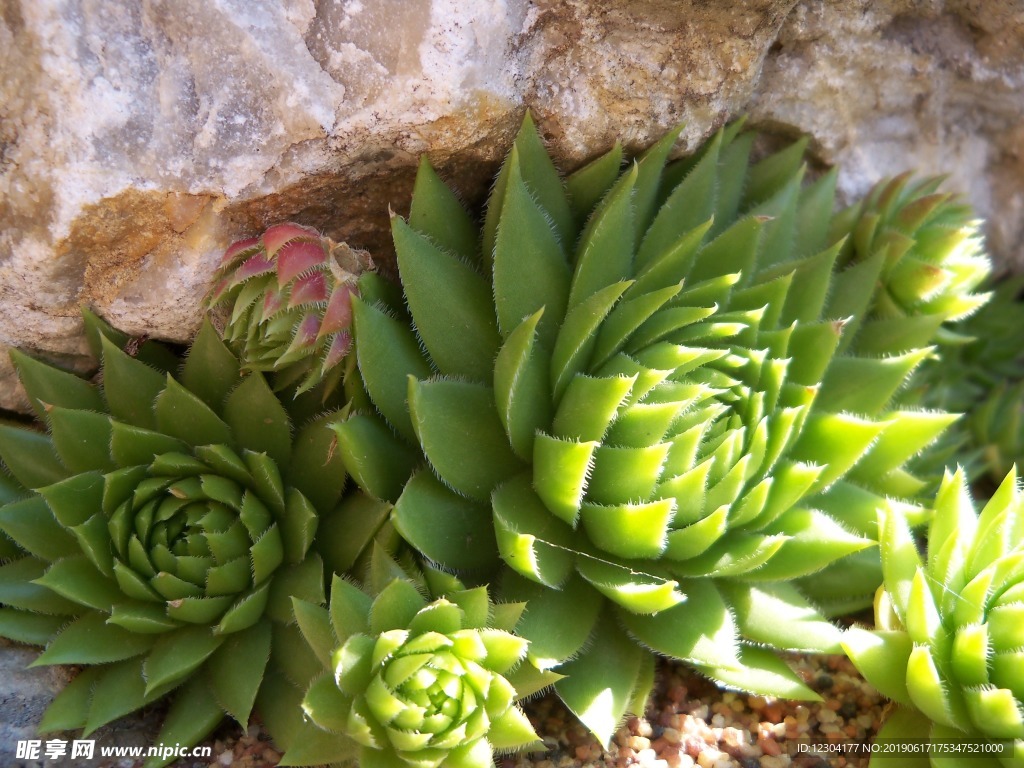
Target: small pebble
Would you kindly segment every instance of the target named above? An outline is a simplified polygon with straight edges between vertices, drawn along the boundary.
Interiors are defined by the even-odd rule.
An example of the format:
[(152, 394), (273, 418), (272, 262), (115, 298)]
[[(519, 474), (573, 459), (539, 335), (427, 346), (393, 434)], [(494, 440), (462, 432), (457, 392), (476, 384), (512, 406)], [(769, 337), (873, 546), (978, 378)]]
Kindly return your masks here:
[(648, 748), (637, 751), (635, 757), (641, 763), (645, 765), (649, 765), (659, 758), (653, 749)]
[(838, 712), (843, 718), (848, 720), (856, 718), (858, 714), (858, 711), (856, 703), (850, 700), (843, 702)]

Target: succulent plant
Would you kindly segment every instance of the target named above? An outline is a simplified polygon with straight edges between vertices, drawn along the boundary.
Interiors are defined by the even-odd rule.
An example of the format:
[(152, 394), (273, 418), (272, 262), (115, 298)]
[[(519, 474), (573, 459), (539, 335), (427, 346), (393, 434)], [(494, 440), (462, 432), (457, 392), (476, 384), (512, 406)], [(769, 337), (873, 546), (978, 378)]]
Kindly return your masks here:
[(351, 300), (356, 275), (370, 264), (366, 255), (322, 236), (315, 230), (291, 222), (270, 227), (259, 237), (235, 242), (225, 253), (215, 275), (215, 285), (207, 300), (210, 308), (227, 307), (229, 312), (223, 331), (224, 339), (241, 360), (246, 371), (274, 372), (274, 389), (294, 388), (300, 394), (322, 383), (329, 392), (336, 386), (342, 375), (341, 363), (351, 348)]
[(168, 357), (143, 348), (135, 359), (118, 347), (95, 321), (89, 324), (102, 352), (101, 387), (13, 351), (13, 361), (46, 433), (16, 426), (0, 425), (0, 457), (13, 479), (1, 485), (0, 530), (21, 549), (0, 571), (0, 635), (47, 646), (33, 665), (76, 664), (84, 668), (47, 709), (39, 730), (83, 729), (87, 732), (173, 692), (173, 700), (159, 739), (165, 743), (195, 744), (227, 714), (246, 725), (275, 641), (288, 634), (292, 595), (315, 602), (324, 598), (324, 564), (313, 543), (319, 529), (329, 524), (345, 481), (344, 470), (332, 449), (332, 436), (321, 420), (297, 429), (261, 374), (241, 375), (240, 365), (208, 323), (203, 326), (178, 376), (143, 363)]
[(991, 264), (984, 251), (979, 222), (969, 205), (955, 195), (937, 192), (943, 178), (914, 179), (910, 173), (880, 181), (865, 198), (838, 214), (832, 222), (830, 242), (843, 241), (837, 265), (866, 270), (877, 275), (879, 286), (872, 300), (869, 314), (856, 318), (845, 343), (854, 343), (862, 354), (893, 354), (954, 338), (942, 324), (967, 317), (989, 299), (988, 294), (973, 292), (991, 272)]
[(944, 346), (942, 354), (924, 362), (900, 397), (904, 403), (966, 414), (951, 429), (914, 461), (915, 470), (922, 475), (934, 477), (936, 487), (948, 465), (959, 464), (972, 482), (985, 481), (977, 487), (995, 488), (1014, 464), (1024, 463), (1024, 425), (1021, 412), (1024, 393), (1024, 352), (1020, 340), (1020, 329), (1024, 324), (1024, 304), (1019, 299), (1024, 280), (1016, 278), (1000, 281), (992, 291), (992, 300), (954, 328), (962, 340), (959, 344)]
[[(884, 507), (879, 511), (884, 534), (880, 542), (885, 580), (875, 602), (875, 630), (850, 628), (843, 646), (865, 678), (896, 704), (878, 735), (878, 740), (932, 740), (958, 744), (1010, 740), (1014, 744), (1000, 759), (1004, 766), (1024, 766), (1024, 621), (1020, 620), (1024, 605), (1024, 509), (1015, 471), (1010, 473), (978, 515), (969, 495), (963, 471), (945, 477), (935, 502), (926, 555), (919, 555), (913, 536), (901, 516)], [(932, 766), (975, 765), (962, 752), (930, 756)], [(906, 755), (900, 765), (929, 766), (929, 756)]]
[[(366, 589), (335, 575), (327, 608), (298, 599), (293, 602), (298, 625), (323, 668), (306, 693), (301, 706), (307, 717), (324, 731), (345, 736), (355, 748), (358, 764), (364, 768), (490, 768), (494, 753), (540, 746), (539, 739), (516, 701), (551, 684), (559, 675), (540, 671), (525, 661), (527, 642), (511, 632), (525, 606), (520, 603), (494, 605), (485, 586), (467, 590), (460, 582), (437, 572), (446, 587), (444, 595), (428, 601), (422, 579), (415, 581), (378, 548)], [(311, 764), (317, 757), (306, 755), (306, 744), (299, 742), (283, 756), (286, 764)]]
[(893, 395), (927, 350), (880, 359), (835, 354), (848, 319), (867, 312), (877, 278), (863, 270), (835, 271), (841, 245), (826, 247), (835, 174), (804, 186), (803, 142), (750, 166), (751, 135), (726, 127), (695, 156), (665, 167), (677, 134), (668, 135), (622, 173), (618, 146), (562, 183), (528, 117), (491, 193), (482, 233), (425, 161), (420, 168), (408, 222), (393, 216), (392, 225), (404, 297), (374, 274), (362, 277), (353, 308), (358, 368), (373, 408), (357, 411), (335, 426), (349, 473), (368, 494), (395, 503), (394, 526), (417, 551), (446, 568), (496, 579), (502, 598), (530, 603), (517, 631), (530, 641), (531, 662), (567, 675), (555, 688), (569, 707), (601, 738), (609, 738), (623, 712), (641, 710), (654, 674), (651, 651), (684, 660), (721, 683), (777, 696), (816, 697), (770, 649), (838, 651), (840, 634), (788, 580), (813, 572), (874, 542), (847, 529), (858, 518), (871, 518), (883, 495), (905, 498), (919, 487), (901, 466), (949, 422), (948, 415), (886, 410)]

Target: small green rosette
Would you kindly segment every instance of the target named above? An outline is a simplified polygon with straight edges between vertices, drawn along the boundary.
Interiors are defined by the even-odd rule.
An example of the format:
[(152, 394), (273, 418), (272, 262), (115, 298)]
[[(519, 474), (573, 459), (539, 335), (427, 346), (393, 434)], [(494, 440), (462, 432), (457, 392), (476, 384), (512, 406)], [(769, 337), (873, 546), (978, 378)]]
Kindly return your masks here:
[[(295, 616), (306, 640), (326, 670), (310, 686), (301, 704), (306, 716), (323, 732), (347, 738), (361, 768), (490, 768), (495, 754), (540, 747), (539, 737), (516, 702), (559, 679), (557, 674), (541, 672), (526, 661), (527, 641), (511, 632), (524, 608), (523, 604), (493, 604), (485, 587), (466, 589), (446, 576), (449, 588), (444, 596), (429, 600), (424, 596), (424, 585), (412, 581), (389, 558), (378, 558), (367, 589), (335, 576), (327, 608), (296, 599)], [(284, 764), (299, 765), (317, 761), (315, 756), (307, 755), (307, 740), (299, 740), (284, 756)]]
[(12, 481), (1, 483), (0, 531), (17, 547), (0, 571), (0, 636), (46, 647), (34, 665), (73, 664), (83, 669), (46, 710), (40, 731), (83, 729), (85, 733), (167, 695), (173, 698), (158, 742), (195, 745), (227, 715), (247, 724), (274, 645), (289, 635), (292, 596), (316, 602), (324, 597), (324, 563), (314, 543), (319, 528), (332, 519), (346, 477), (323, 420), (296, 428), (260, 373), (242, 376), (240, 364), (206, 323), (177, 375), (178, 360), (154, 343), (144, 345), (133, 358), (118, 346), (127, 340), (87, 314), (87, 329), (103, 359), (99, 386), (15, 352), (11, 356), (46, 433), (15, 426), (0, 426), (0, 455)]

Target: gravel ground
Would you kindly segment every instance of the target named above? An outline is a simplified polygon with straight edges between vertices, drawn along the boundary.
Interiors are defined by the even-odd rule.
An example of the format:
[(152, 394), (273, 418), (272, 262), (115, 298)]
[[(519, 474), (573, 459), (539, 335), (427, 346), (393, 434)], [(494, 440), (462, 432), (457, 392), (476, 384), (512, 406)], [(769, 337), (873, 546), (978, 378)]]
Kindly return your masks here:
[[(803, 703), (722, 691), (683, 666), (663, 662), (659, 671), (659, 682), (645, 718), (632, 717), (618, 731), (609, 750), (605, 750), (575, 720), (552, 694), (527, 703), (525, 708), (548, 751), (498, 758), (498, 768), (623, 768), (634, 765), (655, 768), (835, 768), (867, 766), (867, 757), (825, 756), (808, 751), (812, 744), (852, 744), (869, 742), (879, 726), (886, 700), (868, 686), (845, 657), (792, 655), (790, 661), (807, 683), (822, 696), (823, 702)], [(202, 766), (233, 766), (237, 768), (261, 768), (276, 765), (280, 755), (254, 725), (241, 739), (236, 730), (227, 729), (212, 743), (213, 751), (208, 761), (179, 761), (178, 768)]]

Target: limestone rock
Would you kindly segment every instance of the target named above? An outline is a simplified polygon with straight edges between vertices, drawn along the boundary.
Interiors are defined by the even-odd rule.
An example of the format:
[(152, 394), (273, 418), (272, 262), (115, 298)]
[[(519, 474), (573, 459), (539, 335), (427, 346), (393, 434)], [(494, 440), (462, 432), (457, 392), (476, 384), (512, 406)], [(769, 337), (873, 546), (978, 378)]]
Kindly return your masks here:
[[(843, 163), (842, 190), (858, 193), (879, 176), (913, 165), (929, 173), (947, 171), (983, 214), (992, 217), (991, 246), (1003, 260), (1019, 259), (1024, 221), (1024, 73), (1024, 0), (996, 3), (959, 0), (507, 0), (197, 0), (0, 1), (0, 352), (14, 345), (81, 371), (91, 367), (78, 313), (84, 303), (129, 332), (185, 342), (199, 324), (201, 303), (218, 257), (231, 241), (290, 218), (388, 260), (387, 210), (407, 207), (417, 157), (424, 151), (470, 203), (479, 201), (528, 106), (565, 168), (575, 167), (619, 139), (638, 151), (674, 124), (686, 122), (681, 148), (691, 147), (731, 116), (750, 111), (756, 123), (790, 134), (810, 132), (821, 161)], [(5, 355), (0, 353), (0, 407), (25, 407)]]

